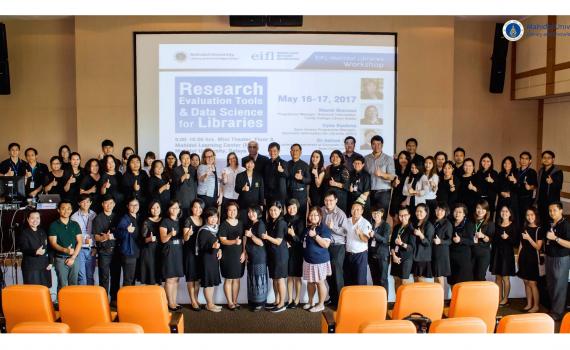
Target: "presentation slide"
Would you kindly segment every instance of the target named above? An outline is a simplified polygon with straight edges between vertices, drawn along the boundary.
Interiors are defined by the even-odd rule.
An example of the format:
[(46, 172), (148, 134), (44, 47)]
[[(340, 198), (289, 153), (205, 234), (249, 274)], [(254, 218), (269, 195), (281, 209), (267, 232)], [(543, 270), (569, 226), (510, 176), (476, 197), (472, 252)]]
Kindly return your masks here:
[[(229, 34), (185, 34), (137, 35), (137, 115), (139, 151), (157, 150), (161, 158), (168, 151), (178, 152), (185, 150), (200, 152), (208, 146), (218, 153), (218, 160), (224, 159), (227, 153), (236, 152), (240, 157), (247, 154), (247, 142), (254, 139), (260, 143), (260, 153), (266, 153), (268, 143), (275, 141), (280, 143), (283, 157), (288, 158), (290, 144), (297, 143), (302, 144), (305, 158), (314, 150), (319, 149), (327, 156), (335, 149), (343, 150), (343, 139), (351, 134), (357, 141), (356, 151), (365, 154), (370, 153), (370, 138), (378, 133), (385, 139), (384, 151), (389, 154), (394, 152), (395, 120), (396, 49), (394, 35), (296, 34)], [(140, 55), (148, 55), (155, 58), (150, 60)]]

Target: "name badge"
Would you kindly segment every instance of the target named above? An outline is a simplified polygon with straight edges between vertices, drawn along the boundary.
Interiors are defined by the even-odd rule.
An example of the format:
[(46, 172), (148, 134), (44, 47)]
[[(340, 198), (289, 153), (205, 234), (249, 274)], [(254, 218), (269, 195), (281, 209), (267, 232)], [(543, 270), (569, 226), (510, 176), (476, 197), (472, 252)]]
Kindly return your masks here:
[(176, 239), (172, 241), (172, 244), (175, 245), (179, 245), (180, 243), (179, 239)]
[(371, 245), (371, 247), (376, 247), (376, 241), (374, 240), (372, 240)]
[(30, 182), (30, 189), (34, 189), (35, 188), (35, 184), (33, 180)]
[(307, 239), (303, 240), (303, 248), (306, 249), (307, 245), (306, 240)]
[(259, 188), (259, 184), (257, 181), (255, 184), (256, 189), (257, 188)]

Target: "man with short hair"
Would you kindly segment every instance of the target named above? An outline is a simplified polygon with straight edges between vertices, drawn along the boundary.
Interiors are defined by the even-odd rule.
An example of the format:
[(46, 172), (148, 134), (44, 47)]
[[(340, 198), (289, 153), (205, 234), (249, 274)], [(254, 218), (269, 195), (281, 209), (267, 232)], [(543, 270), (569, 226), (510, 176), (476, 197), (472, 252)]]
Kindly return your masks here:
[(287, 179), (289, 175), (286, 162), (279, 157), (280, 145), (276, 142), (271, 142), (268, 147), (268, 151), (270, 158), (268, 162), (266, 163), (263, 175), (264, 181), (264, 186), (266, 205), (269, 206), (274, 201), (280, 201), (283, 206), (286, 207), (287, 193)]
[(346, 213), (337, 206), (338, 200), (336, 193), (330, 189), (324, 196), (324, 206), (322, 207), (323, 219), (323, 224), (328, 226), (331, 232), (331, 243), (328, 249), (330, 254), (330, 259), (332, 271), (332, 275), (326, 277), (329, 287), (330, 302), (334, 305), (337, 305), (340, 292), (344, 285), (344, 267), (346, 238), (347, 234), (345, 226), (347, 220)]
[(78, 285), (94, 285), (94, 273), (96, 260), (95, 255), (96, 255), (95, 242), (92, 235), (92, 224), (96, 214), (90, 207), (92, 203), (89, 194), (81, 194), (78, 201), (79, 209), (71, 216), (71, 220), (76, 222), (80, 227), (82, 235), (82, 247), (78, 257), (78, 263), (79, 267), (78, 276)]
[(302, 149), (301, 145), (297, 143), (290, 146), (290, 154), (292, 159), (287, 163), (287, 167), (289, 174), (288, 182), (287, 187), (288, 185), (289, 198), (294, 198), (298, 200), (300, 204), (299, 212), (299, 216), (304, 219), (306, 215), (307, 207), (307, 199), (308, 195), (307, 187), (311, 182), (311, 175), (308, 164), (301, 159)]
[(557, 201), (549, 204), (549, 215), (552, 220), (550, 227), (546, 234), (546, 245), (545, 249), (546, 257), (545, 264), (547, 288), (551, 303), (550, 315), (556, 321), (560, 321), (565, 313), (567, 301), (568, 278), (570, 267), (570, 224), (563, 216), (563, 207), (561, 201)]
[(424, 158), (423, 156), (416, 153), (417, 151), (418, 142), (416, 138), (408, 138), (406, 141), (405, 146), (406, 144), (406, 149), (410, 154), (412, 163), (413, 162), (417, 162), (423, 164), (424, 162)]
[(390, 156), (382, 152), (383, 144), (383, 139), (380, 135), (376, 135), (371, 138), (372, 153), (366, 156), (365, 159), (366, 171), (371, 175), (371, 192), (370, 190), (371, 206), (384, 209), (383, 219), (386, 219), (390, 203), (392, 186), (391, 187), (391, 182), (396, 178), (395, 171), (394, 159)]
[(264, 172), (265, 166), (269, 159), (267, 156), (262, 155), (258, 153), (259, 149), (259, 145), (257, 141), (253, 140), (248, 142), (247, 148), (248, 150), (248, 155), (242, 158), (241, 161), (242, 166), (245, 168), (245, 164), (248, 159), (251, 158), (253, 159), (255, 164), (254, 171), (262, 176)]
[(343, 153), (344, 163), (345, 167), (350, 171), (354, 170), (353, 165), (353, 160), (358, 156), (363, 156), (358, 153), (353, 150), (355, 150), (356, 142), (355, 138), (352, 136), (347, 136), (344, 140), (345, 152)]
[(111, 155), (115, 161), (116, 168), (115, 166), (115, 168), (117, 172), (118, 172), (121, 166), (121, 161), (115, 157), (113, 153), (114, 151), (114, 144), (112, 140), (106, 139), (101, 142), (101, 148), (102, 152), (99, 156), (100, 164), (100, 173), (104, 173), (105, 172), (106, 166), (103, 162), (103, 158), (107, 155)]
[(464, 173), (463, 164), (465, 157), (465, 151), (462, 147), (457, 147), (454, 151), (454, 163), (455, 161), (454, 167), (455, 165), (454, 175), (460, 178), (462, 177)]
[(27, 162), (26, 177), (26, 195), (31, 198), (37, 197), (38, 194), (42, 192), (43, 186), (43, 182), (48, 175), (49, 174), (49, 170), (46, 164), (40, 163), (37, 160), (38, 151), (34, 148), (31, 147), (26, 149), (24, 154)]
[(82, 234), (79, 225), (74, 221), (70, 220), (72, 209), (72, 204), (66, 200), (62, 200), (57, 207), (59, 214), (59, 218), (50, 225), (48, 238), (51, 247), (55, 254), (55, 260), (54, 264), (58, 282), (57, 290), (69, 285), (77, 285), (79, 268), (79, 264), (76, 260), (82, 246)]
[(351, 211), (351, 217), (345, 221), (345, 228), (347, 233), (346, 240), (346, 249), (344, 265), (344, 274), (345, 286), (356, 285), (367, 285), (367, 279), (368, 245), (368, 241), (373, 235), (372, 227), (369, 221), (363, 217), (364, 207), (362, 203), (357, 201), (352, 204)]
[(9, 154), (9, 158), (8, 158), (0, 163), (0, 175), (5, 176), (26, 176), (27, 163), (24, 161), (19, 158), (20, 152), (20, 145), (17, 143), (10, 143), (8, 147)]
[(532, 206), (534, 200), (533, 195), (537, 185), (537, 174), (535, 170), (531, 168), (532, 157), (529, 151), (523, 151), (519, 157), (519, 163), (520, 167), (518, 168), (516, 182), (519, 204), (518, 223), (518, 227), (523, 227), (525, 222), (526, 210)]
[(563, 171), (554, 164), (555, 159), (555, 155), (553, 151), (547, 150), (542, 153), (542, 166), (538, 172), (537, 179), (536, 202), (542, 224), (548, 222), (550, 218), (549, 213), (549, 204), (560, 200), (561, 191), (563, 182)]

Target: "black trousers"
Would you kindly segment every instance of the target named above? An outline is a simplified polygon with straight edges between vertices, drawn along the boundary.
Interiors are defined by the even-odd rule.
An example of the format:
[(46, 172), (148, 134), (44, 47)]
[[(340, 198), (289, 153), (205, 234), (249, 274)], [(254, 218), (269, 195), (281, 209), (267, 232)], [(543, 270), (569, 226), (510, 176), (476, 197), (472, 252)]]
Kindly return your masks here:
[(372, 208), (384, 208), (383, 220), (386, 220), (388, 214), (391, 198), (391, 190), (371, 190), (370, 196), (371, 198), (371, 204)]
[(474, 246), (471, 250), (471, 259), (473, 270), (473, 277), (474, 281), (485, 281), (486, 273), (489, 268), (491, 259), (491, 251), (489, 247), (484, 247)]
[(121, 256), (121, 262), (123, 273), (123, 286), (131, 286), (135, 284), (135, 275), (137, 263), (137, 258), (133, 256)]
[(357, 253), (351, 253), (347, 252), (345, 253), (344, 272), (345, 286), (357, 285), (367, 285), (367, 271), (368, 251)]
[(118, 291), (120, 287), (121, 271), (121, 259), (120, 255), (116, 253), (108, 254), (103, 254), (99, 253), (98, 260), (99, 285), (103, 287), (110, 295), (110, 300), (116, 300)]
[(329, 249), (330, 257), (331, 261), (332, 275), (327, 277), (327, 281), (329, 286), (329, 293), (331, 302), (336, 305), (338, 304), (338, 300), (341, 289), (344, 287), (344, 271), (343, 267), (345, 258), (345, 244), (339, 244), (337, 245), (330, 245), (328, 251)]
[(380, 286), (384, 287), (387, 293), (389, 289), (388, 278), (389, 256), (389, 252), (387, 249), (385, 253), (380, 253), (374, 256), (370, 255), (368, 257), (368, 263), (372, 279), (373, 285)]

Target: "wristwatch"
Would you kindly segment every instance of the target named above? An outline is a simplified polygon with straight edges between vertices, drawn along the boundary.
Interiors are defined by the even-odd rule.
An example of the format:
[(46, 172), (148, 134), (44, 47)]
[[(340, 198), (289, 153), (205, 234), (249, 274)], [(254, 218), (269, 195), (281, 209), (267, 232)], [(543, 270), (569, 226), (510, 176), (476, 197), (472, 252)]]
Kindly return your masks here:
[(556, 237), (555, 240), (556, 243), (559, 243), (560, 239), (560, 237)]

